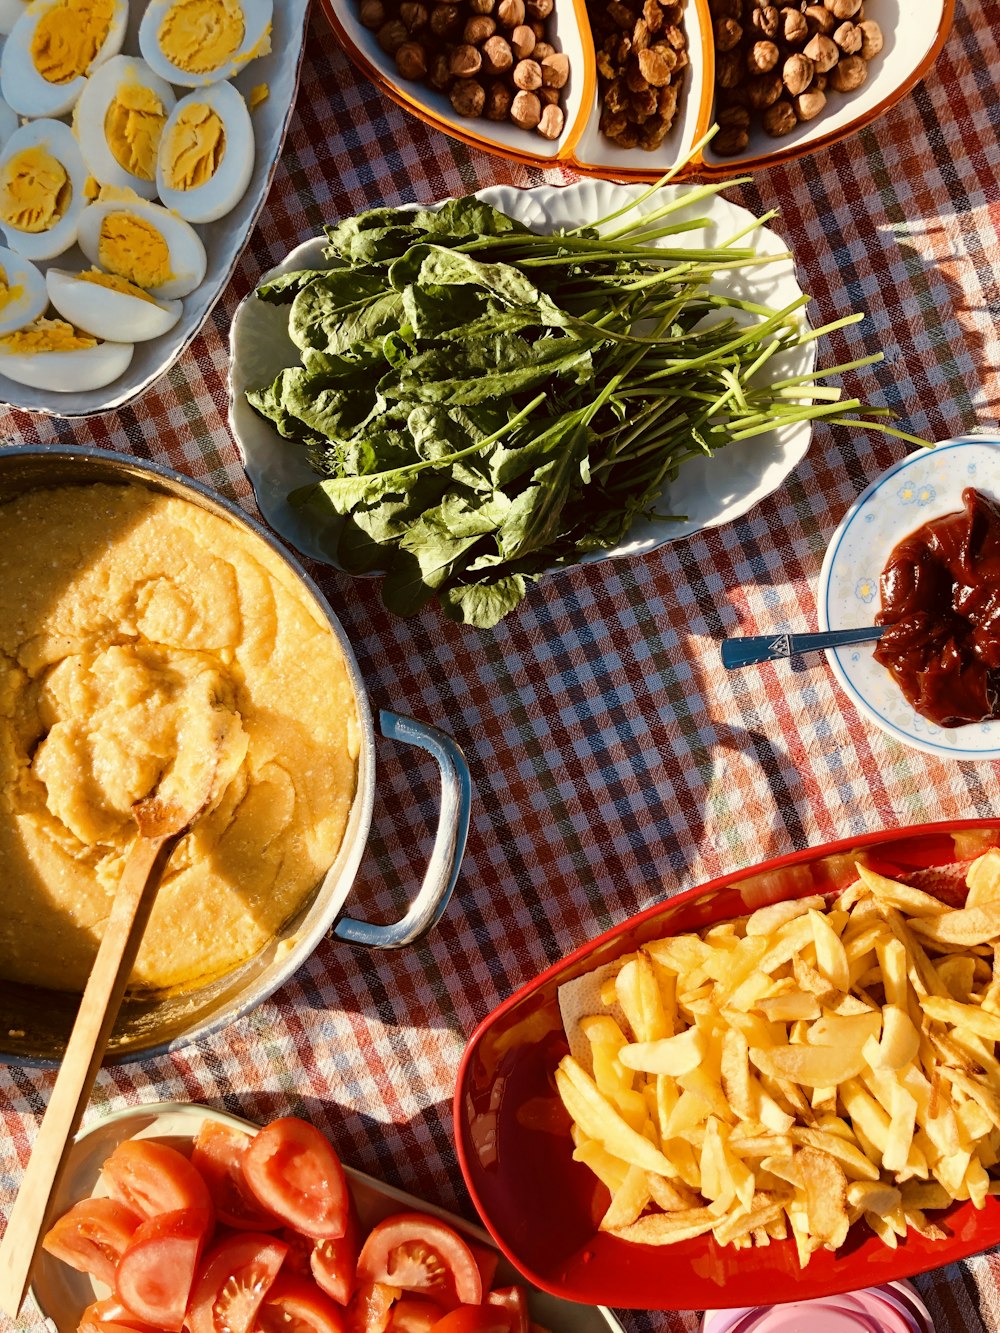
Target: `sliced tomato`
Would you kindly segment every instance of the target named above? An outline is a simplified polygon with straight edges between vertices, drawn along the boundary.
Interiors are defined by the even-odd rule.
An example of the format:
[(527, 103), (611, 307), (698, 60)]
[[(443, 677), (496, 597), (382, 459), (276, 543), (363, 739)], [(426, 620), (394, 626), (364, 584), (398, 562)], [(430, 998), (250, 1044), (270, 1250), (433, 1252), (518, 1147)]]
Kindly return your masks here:
[(388, 1325), (388, 1333), (429, 1333), (445, 1313), (444, 1309), (433, 1301), (415, 1297), (405, 1296), (393, 1304)]
[(288, 1251), (281, 1271), (303, 1277), (314, 1277), (311, 1266), (312, 1254), (319, 1243), (314, 1238), (305, 1236), (289, 1228), (282, 1228), (278, 1233), (279, 1238), (288, 1246)]
[(315, 1240), (310, 1257), (310, 1267), (313, 1278), (324, 1292), (339, 1304), (345, 1306), (350, 1302), (356, 1283), (356, 1272), (359, 1249), (359, 1226), (352, 1206), (348, 1213), (347, 1227), (342, 1238)]
[(510, 1333), (509, 1315), (499, 1307), (484, 1305), (478, 1306), (464, 1305), (447, 1313), (434, 1327), (432, 1333)]
[(138, 1213), (117, 1200), (102, 1197), (81, 1199), (49, 1229), (42, 1242), (45, 1251), (78, 1271), (87, 1273), (108, 1286), (112, 1286), (118, 1261), (143, 1219)]
[(143, 1322), (173, 1333), (179, 1333), (182, 1327), (189, 1297), (202, 1252), (214, 1226), (212, 1210), (205, 1208), (161, 1213), (140, 1225), (118, 1263), (114, 1286), (116, 1298)]
[(293, 1117), (286, 1117), (270, 1123), (254, 1137), (243, 1159), (244, 1178), (258, 1204), (299, 1232), (319, 1239), (342, 1237), (346, 1231), (350, 1202), (343, 1166), (329, 1141), (313, 1125)]
[(84, 1311), (77, 1329), (79, 1333), (147, 1333), (158, 1333), (153, 1327), (142, 1322), (113, 1297), (91, 1303)]
[(259, 1310), (254, 1333), (347, 1333), (347, 1326), (344, 1312), (309, 1279), (282, 1274), (275, 1280)]
[(207, 1187), (197, 1171), (186, 1157), (167, 1145), (153, 1140), (129, 1139), (120, 1144), (106, 1161), (100, 1173), (111, 1197), (147, 1218), (163, 1213), (191, 1209), (212, 1209), (212, 1203)]
[(400, 1294), (398, 1288), (379, 1283), (364, 1283), (357, 1288), (346, 1311), (348, 1333), (386, 1333), (393, 1303)]
[(395, 1214), (377, 1224), (365, 1241), (358, 1260), (358, 1280), (389, 1284), (417, 1294), (427, 1296), (447, 1308), (460, 1304), (479, 1305), (483, 1296), (483, 1286), (478, 1265), (467, 1243), (451, 1227), (428, 1215), (417, 1213)]
[(228, 1236), (206, 1256), (191, 1293), (186, 1322), (190, 1333), (251, 1333), (260, 1306), (276, 1278), (287, 1253), (287, 1246), (273, 1235), (247, 1232)]
[(523, 1287), (512, 1285), (490, 1291), (486, 1298), (487, 1304), (496, 1306), (506, 1311), (512, 1316), (511, 1325), (511, 1333), (530, 1333), (531, 1327), (530, 1313), (527, 1292)]
[(499, 1261), (499, 1253), (491, 1247), (479, 1244), (469, 1240), (467, 1243), (479, 1268), (483, 1292), (491, 1290)]
[(281, 1221), (257, 1203), (244, 1180), (242, 1163), (253, 1136), (209, 1118), (204, 1121), (194, 1142), (191, 1163), (204, 1179), (220, 1222), (238, 1229), (264, 1231), (278, 1228)]

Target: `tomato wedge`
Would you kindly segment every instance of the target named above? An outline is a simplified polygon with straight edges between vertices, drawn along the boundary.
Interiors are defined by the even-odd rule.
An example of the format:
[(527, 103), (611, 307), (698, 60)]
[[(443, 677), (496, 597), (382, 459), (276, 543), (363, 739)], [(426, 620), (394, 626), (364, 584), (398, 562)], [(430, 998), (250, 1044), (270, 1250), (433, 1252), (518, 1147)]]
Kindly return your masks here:
[(511, 1333), (530, 1333), (531, 1325), (527, 1291), (522, 1287), (512, 1285), (490, 1291), (486, 1298), (486, 1304), (499, 1307), (511, 1315)]
[(282, 1270), (283, 1274), (291, 1273), (306, 1278), (312, 1277), (311, 1260), (313, 1252), (319, 1243), (311, 1237), (307, 1237), (289, 1228), (282, 1228), (278, 1233), (279, 1238), (288, 1246), (288, 1252), (285, 1258)]
[(147, 1218), (163, 1213), (191, 1209), (212, 1209), (212, 1202), (204, 1181), (188, 1159), (167, 1145), (153, 1140), (131, 1139), (119, 1145), (103, 1165), (101, 1177), (111, 1197)]
[(145, 1324), (136, 1317), (117, 1300), (113, 1297), (94, 1302), (84, 1310), (78, 1328), (78, 1333), (123, 1333), (157, 1333), (153, 1326)]
[(342, 1237), (346, 1232), (350, 1202), (343, 1166), (328, 1140), (312, 1125), (293, 1117), (286, 1117), (270, 1123), (254, 1137), (243, 1159), (244, 1176), (251, 1192), (259, 1204), (295, 1230), (318, 1239)]
[(260, 1307), (277, 1276), (287, 1252), (287, 1246), (272, 1235), (246, 1232), (227, 1237), (206, 1256), (191, 1294), (186, 1321), (190, 1333), (251, 1333)]
[(393, 1303), (399, 1295), (398, 1288), (376, 1283), (366, 1283), (358, 1287), (346, 1311), (348, 1333), (386, 1333)]
[(109, 1287), (113, 1285), (117, 1264), (142, 1220), (140, 1215), (117, 1200), (106, 1198), (86, 1198), (73, 1205), (47, 1232), (41, 1243), (46, 1251), (75, 1269), (89, 1274)]
[(446, 1312), (434, 1302), (424, 1299), (406, 1296), (393, 1304), (388, 1325), (388, 1333), (429, 1333)]
[(483, 1297), (483, 1287), (478, 1265), (467, 1243), (451, 1227), (428, 1215), (417, 1213), (404, 1213), (391, 1216), (377, 1224), (365, 1241), (359, 1257), (357, 1271), (359, 1281), (389, 1284), (420, 1295), (426, 1295), (446, 1308), (461, 1304), (479, 1305)]
[(213, 1215), (210, 1209), (186, 1209), (157, 1215), (139, 1226), (118, 1264), (114, 1285), (116, 1298), (143, 1322), (173, 1333), (179, 1333), (182, 1327), (188, 1300), (202, 1252), (213, 1228)]
[(508, 1314), (497, 1306), (472, 1306), (464, 1305), (447, 1313), (433, 1328), (432, 1333), (510, 1333), (511, 1327)]
[(348, 1333), (344, 1312), (318, 1288), (315, 1282), (301, 1277), (279, 1275), (267, 1294), (257, 1316), (255, 1333)]
[(345, 1306), (350, 1302), (356, 1283), (356, 1270), (358, 1258), (358, 1225), (353, 1207), (349, 1209), (347, 1225), (344, 1235), (340, 1238), (316, 1240), (310, 1256), (310, 1268), (313, 1278), (323, 1291), (339, 1304)]
[(199, 1172), (207, 1187), (220, 1222), (235, 1228), (257, 1231), (276, 1229), (280, 1224), (279, 1219), (258, 1204), (246, 1184), (242, 1165), (246, 1152), (252, 1141), (252, 1136), (225, 1124), (210, 1119), (204, 1121), (194, 1142), (191, 1164)]
[(499, 1253), (491, 1247), (475, 1243), (471, 1240), (466, 1242), (472, 1253), (480, 1272), (483, 1291), (487, 1292), (491, 1289), (499, 1262)]

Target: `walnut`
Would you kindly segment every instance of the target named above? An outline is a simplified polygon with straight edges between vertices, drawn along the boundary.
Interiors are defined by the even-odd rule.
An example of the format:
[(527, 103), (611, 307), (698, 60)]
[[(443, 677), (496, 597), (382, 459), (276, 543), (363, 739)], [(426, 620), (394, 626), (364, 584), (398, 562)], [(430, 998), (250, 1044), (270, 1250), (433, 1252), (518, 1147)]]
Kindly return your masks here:
[(458, 29), (461, 18), (460, 10), (456, 4), (437, 4), (431, 11), (429, 19), (429, 26), (432, 33), (437, 37), (448, 37), (455, 33)]
[(657, 92), (653, 87), (648, 87), (642, 92), (633, 94), (630, 100), (631, 118), (635, 123), (643, 124), (651, 116), (655, 114), (658, 108), (658, 99)]
[(844, 93), (853, 92), (864, 84), (868, 75), (867, 63), (861, 55), (853, 55), (844, 56), (835, 67), (830, 70), (830, 86), (839, 92)]
[(848, 20), (837, 27), (832, 35), (832, 39), (841, 51), (845, 54), (853, 54), (860, 51), (863, 41), (863, 35), (859, 27)]
[(825, 36), (830, 35), (836, 26), (836, 20), (830, 11), (820, 4), (810, 4), (802, 11), (810, 33), (814, 35), (818, 33)]
[(774, 137), (780, 137), (792, 131), (798, 122), (793, 106), (787, 101), (781, 99), (766, 109), (763, 115), (761, 123), (765, 132)]
[(751, 25), (756, 35), (768, 39), (776, 37), (780, 28), (780, 12), (774, 5), (767, 5), (755, 9), (751, 16)]
[(512, 29), (524, 24), (526, 14), (524, 0), (501, 0), (496, 10), (496, 17), (502, 27)]
[(716, 84), (723, 89), (731, 89), (736, 87), (741, 83), (743, 74), (743, 62), (739, 51), (726, 52), (716, 62)]
[(745, 84), (744, 94), (748, 105), (757, 110), (762, 110), (770, 106), (780, 98), (783, 91), (783, 83), (780, 73), (774, 72), (750, 79)]
[(717, 52), (726, 52), (735, 48), (739, 43), (743, 35), (743, 29), (741, 25), (736, 19), (727, 17), (714, 20), (714, 26), (715, 47)]
[(781, 34), (785, 42), (792, 46), (801, 46), (808, 40), (810, 33), (808, 23), (804, 14), (800, 11), (790, 7), (785, 7), (780, 11), (782, 24), (781, 29)]
[(564, 87), (568, 80), (570, 71), (569, 60), (568, 56), (560, 52), (556, 52), (547, 56), (541, 61), (542, 84), (546, 87), (558, 89)]
[(871, 20), (864, 20), (856, 24), (862, 35), (862, 44), (860, 50), (860, 54), (865, 61), (869, 61), (879, 54), (883, 48), (883, 36), (879, 25)]
[(534, 129), (540, 122), (542, 111), (540, 101), (534, 93), (526, 90), (520, 90), (514, 98), (510, 110), (510, 119), (520, 127), (526, 129)]
[(396, 68), (401, 77), (408, 80), (419, 80), (425, 77), (428, 69), (427, 56), (424, 46), (420, 42), (409, 41), (402, 44), (395, 53)]
[(606, 9), (607, 15), (611, 22), (623, 30), (632, 31), (635, 25), (637, 15), (632, 9), (616, 0), (611, 0)]
[(804, 53), (813, 63), (817, 73), (827, 73), (838, 63), (840, 52), (831, 38), (816, 33), (809, 42), (804, 49)]
[(670, 83), (672, 71), (676, 63), (671, 50), (660, 43), (648, 50), (641, 52), (638, 57), (640, 74), (652, 87), (661, 87)]
[(823, 0), (824, 7), (829, 11), (836, 20), (843, 20), (851, 18), (855, 15), (861, 4), (861, 0)]
[(796, 53), (787, 58), (782, 68), (782, 78), (787, 90), (793, 97), (800, 94), (806, 90), (812, 81), (815, 70), (813, 63), (809, 57), (801, 53)]
[(462, 44), (454, 48), (450, 57), (450, 69), (453, 76), (459, 79), (472, 78), (480, 72), (482, 65), (481, 53), (476, 47), (469, 44)]
[[(710, 0), (710, 10), (713, 18), (732, 18), (741, 19), (743, 10), (742, 0)], [(658, 0), (654, 1), (659, 9)]]
[(385, 21), (385, 11), (382, 0), (362, 0), (359, 9), (359, 20), (364, 27), (373, 30), (379, 29)]
[(605, 107), (614, 115), (624, 112), (628, 106), (627, 88), (622, 77), (612, 81), (605, 90), (604, 99)]
[(543, 108), (537, 127), (538, 134), (552, 141), (560, 136), (564, 127), (564, 113), (558, 105), (552, 104)]
[(495, 80), (487, 87), (483, 114), (488, 119), (494, 121), (506, 121), (509, 115), (513, 99), (513, 94), (507, 83), (502, 80)]
[(542, 76), (541, 67), (536, 59), (526, 59), (517, 63), (513, 72), (513, 82), (518, 89), (532, 91), (542, 86)]
[(686, 49), (687, 41), (683, 30), (675, 24), (670, 24), (665, 27), (663, 34), (664, 38), (672, 49), (679, 52)]
[(486, 98), (486, 93), (482, 84), (472, 78), (462, 78), (456, 80), (451, 89), (449, 95), (451, 104), (456, 113), (462, 116), (471, 118), (479, 116), (484, 109)]
[(514, 62), (512, 51), (510, 46), (504, 38), (498, 35), (492, 35), (483, 45), (481, 49), (484, 72), (489, 75), (496, 75), (504, 73), (511, 68)]
[(821, 113), (825, 107), (827, 100), (825, 94), (821, 89), (813, 87), (793, 99), (793, 106), (799, 121), (805, 122), (813, 119)]
[(651, 35), (649, 31), (648, 26), (643, 18), (639, 18), (636, 23), (632, 35), (632, 48), (637, 52), (643, 49), (647, 49), (651, 43)]
[(531, 55), (536, 44), (533, 30), (528, 26), (523, 24), (515, 27), (510, 36), (510, 44), (515, 60), (524, 59)]
[(780, 53), (777, 45), (770, 41), (759, 41), (754, 43), (747, 53), (746, 60), (747, 69), (750, 74), (766, 74), (772, 71), (776, 66), (780, 57)]
[(462, 36), (464, 43), (475, 46), (479, 46), (495, 33), (496, 29), (495, 21), (487, 15), (477, 15), (468, 19), (465, 23)]

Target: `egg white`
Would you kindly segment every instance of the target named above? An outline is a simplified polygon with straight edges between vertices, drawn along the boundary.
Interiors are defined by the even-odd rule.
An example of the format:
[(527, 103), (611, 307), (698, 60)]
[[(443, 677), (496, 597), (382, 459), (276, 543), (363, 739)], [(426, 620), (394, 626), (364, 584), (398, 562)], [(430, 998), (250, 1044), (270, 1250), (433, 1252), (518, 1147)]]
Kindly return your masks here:
[(25, 12), (28, 6), (28, 0), (0, 0), (0, 35), (9, 33), (17, 21)]
[(151, 70), (142, 59), (125, 55), (116, 55), (100, 66), (88, 79), (74, 110), (74, 126), (84, 160), (90, 172), (100, 183), (133, 190), (143, 198), (153, 199), (157, 191), (156, 179), (148, 181), (130, 172), (120, 164), (111, 149), (105, 133), (105, 120), (120, 86), (127, 83), (137, 83), (155, 92), (168, 116), (176, 104), (176, 97), (170, 85)]
[(81, 249), (90, 262), (100, 266), (99, 243), (101, 227), (108, 214), (125, 212), (145, 220), (161, 233), (169, 250), (170, 277), (161, 285), (147, 289), (158, 299), (173, 299), (187, 295), (203, 281), (207, 266), (207, 258), (204, 245), (189, 223), (164, 207), (139, 199), (125, 200), (96, 200), (84, 209), (79, 222), (78, 241)]
[(76, 139), (68, 125), (54, 120), (42, 119), (27, 122), (14, 132), (0, 151), (0, 174), (8, 160), (27, 148), (41, 146), (65, 168), (71, 187), (71, 199), (61, 218), (47, 231), (33, 233), (20, 230), (1, 221), (0, 226), (11, 249), (31, 260), (49, 259), (64, 252), (77, 240), (78, 227), (86, 206), (85, 187), (87, 173)]
[(231, 78), (251, 60), (264, 52), (273, 12), (273, 0), (240, 0), (244, 18), (244, 35), (242, 43), (232, 57), (213, 69), (202, 73), (193, 73), (175, 64), (161, 49), (158, 34), (165, 16), (175, 0), (150, 0), (139, 29), (139, 48), (144, 59), (163, 78), (176, 85), (191, 87), (200, 87)]
[[(254, 138), (251, 117), (242, 96), (231, 83), (221, 82), (189, 94), (178, 102), (164, 127), (157, 164), (156, 189), (162, 203), (193, 223), (205, 223), (218, 219), (231, 210), (242, 197), (250, 181), (254, 164)], [(222, 121), (225, 137), (225, 149), (218, 168), (210, 179), (188, 191), (167, 187), (165, 176), (171, 133), (186, 107), (192, 104), (208, 104)]]
[(19, 118), (10, 106), (0, 98), (0, 150), (20, 124)]
[(50, 267), (45, 277), (48, 298), (53, 306), (65, 320), (87, 333), (105, 340), (126, 339), (132, 342), (145, 341), (167, 332), (179, 319), (183, 309), (181, 301), (159, 301), (155, 303), (80, 279), (78, 274)]
[[(30, 50), (39, 19), (57, 4), (60, 0), (34, 0), (13, 26), (6, 41), (0, 61), (0, 93), (18, 115), (33, 118), (62, 116), (72, 110), (86, 83), (86, 75), (80, 75), (63, 84), (51, 83), (42, 76), (35, 65)], [(124, 39), (128, 15), (127, 0), (115, 0), (112, 22), (107, 37), (88, 69), (88, 74), (121, 50)]]
[(0, 264), (10, 288), (21, 287), (21, 295), (8, 301), (6, 305), (0, 308), (0, 335), (19, 330), (42, 315), (48, 303), (46, 281), (42, 274), (32, 263), (8, 248), (0, 246)]
[(99, 388), (109, 383), (125, 372), (132, 358), (134, 348), (131, 343), (101, 342), (91, 347), (71, 350), (25, 353), (8, 352), (0, 340), (0, 374), (15, 382), (36, 388), (62, 392), (76, 392)]

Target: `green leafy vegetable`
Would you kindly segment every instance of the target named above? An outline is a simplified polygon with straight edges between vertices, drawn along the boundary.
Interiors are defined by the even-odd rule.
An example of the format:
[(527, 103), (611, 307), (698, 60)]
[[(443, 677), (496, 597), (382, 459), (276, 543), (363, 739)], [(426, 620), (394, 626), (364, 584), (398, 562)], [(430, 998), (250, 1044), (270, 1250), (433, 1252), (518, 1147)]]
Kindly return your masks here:
[[(863, 426), (914, 440), (875, 418), (886, 416), (819, 384), (819, 373), (776, 380), (763, 373), (772, 357), (861, 317), (856, 315), (812, 332), (800, 314), (806, 298), (775, 311), (709, 288), (718, 271), (767, 264), (741, 236), (709, 249), (671, 248), (671, 238), (707, 223), (672, 220), (671, 214), (732, 184), (728, 182), (679, 194), (646, 214), (614, 228), (617, 215), (585, 228), (542, 236), (476, 199), (453, 200), (436, 211), (381, 208), (326, 228), (331, 269), (292, 273), (261, 286), (260, 299), (289, 306), (289, 334), (302, 355), (301, 364), (247, 395), (250, 404), (307, 453), (322, 480), (292, 496), (293, 502), (345, 518), (337, 556), (348, 571), (382, 570), (384, 605), (401, 615), (412, 615), (436, 596), (446, 616), (486, 629), (519, 604), (529, 584), (547, 570), (620, 543), (638, 515), (654, 515), (664, 486), (686, 461), (786, 424), (818, 418)], [(880, 360), (873, 356), (824, 372), (831, 375)]]

